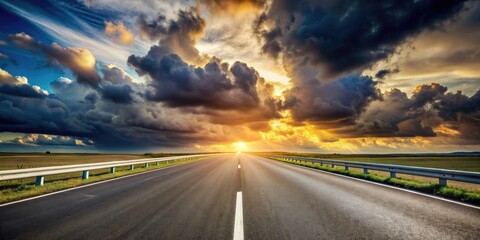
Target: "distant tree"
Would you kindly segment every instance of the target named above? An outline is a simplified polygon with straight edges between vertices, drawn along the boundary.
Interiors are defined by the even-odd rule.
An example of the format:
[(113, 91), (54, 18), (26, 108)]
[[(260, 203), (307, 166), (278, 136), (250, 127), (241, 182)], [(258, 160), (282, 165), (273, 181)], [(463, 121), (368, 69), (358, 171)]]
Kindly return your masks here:
[(51, 152), (50, 151), (46, 151), (45, 154), (51, 154)]

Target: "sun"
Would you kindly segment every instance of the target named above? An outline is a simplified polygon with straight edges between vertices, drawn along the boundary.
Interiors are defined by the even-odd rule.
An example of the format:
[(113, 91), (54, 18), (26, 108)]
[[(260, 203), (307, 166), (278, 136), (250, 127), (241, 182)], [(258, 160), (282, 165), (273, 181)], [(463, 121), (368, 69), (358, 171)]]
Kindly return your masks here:
[(235, 146), (235, 147), (237, 151), (237, 153), (241, 153), (243, 150), (247, 149), (247, 146), (245, 142), (236, 142), (232, 144)]

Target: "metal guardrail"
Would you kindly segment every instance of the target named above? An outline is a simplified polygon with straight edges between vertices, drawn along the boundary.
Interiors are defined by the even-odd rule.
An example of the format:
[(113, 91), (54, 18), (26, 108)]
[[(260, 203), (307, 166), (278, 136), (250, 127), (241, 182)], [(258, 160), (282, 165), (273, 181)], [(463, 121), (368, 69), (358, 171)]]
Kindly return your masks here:
[(368, 170), (373, 170), (390, 172), (390, 178), (396, 178), (397, 173), (420, 176), (435, 178), (439, 178), (439, 185), (443, 186), (447, 186), (447, 180), (451, 180), (471, 183), (480, 184), (480, 172), (472, 172), (452, 170), (442, 169), (428, 168), (407, 166), (387, 164), (382, 164), (359, 162), (345, 161), (314, 158), (291, 156), (286, 156), (282, 155), (280, 156), (271, 156), (269, 157), (285, 160), (289, 160), (297, 162), (304, 162), (319, 163), (322, 167), (324, 163), (333, 167), (337, 165), (340, 166), (344, 166), (346, 171), (348, 171), (350, 167), (363, 169), (364, 174), (368, 174)]
[(43, 185), (45, 176), (52, 175), (75, 172), (82, 172), (82, 179), (89, 179), (89, 170), (94, 170), (106, 168), (110, 168), (110, 173), (115, 173), (115, 167), (130, 166), (129, 170), (133, 170), (135, 165), (142, 164), (147, 168), (149, 163), (155, 163), (157, 166), (159, 162), (166, 162), (179, 160), (205, 156), (210, 156), (215, 154), (200, 154), (196, 155), (191, 155), (167, 157), (142, 159), (119, 161), (106, 162), (86, 164), (67, 165), (47, 167), (13, 170), (6, 170), (0, 171), (0, 181), (9, 180), (20, 179), (34, 177), (36, 178), (35, 185), (39, 186)]

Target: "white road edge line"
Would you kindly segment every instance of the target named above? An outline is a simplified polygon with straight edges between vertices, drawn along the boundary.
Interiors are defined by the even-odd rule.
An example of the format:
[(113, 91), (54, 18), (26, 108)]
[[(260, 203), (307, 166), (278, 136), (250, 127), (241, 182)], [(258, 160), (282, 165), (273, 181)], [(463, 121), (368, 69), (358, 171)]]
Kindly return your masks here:
[(234, 233), (233, 240), (243, 240), (244, 238), (243, 218), (243, 207), (242, 196), (242, 192), (237, 192), (236, 201), (235, 221), (234, 226)]
[(19, 200), (2, 204), (0, 204), (0, 207), (2, 207), (10, 205), (28, 201), (53, 195), (78, 189), (84, 188), (100, 184), (117, 180), (149, 173), (170, 168), (184, 165), (189, 164), (195, 162), (188, 162), (186, 163), (180, 164), (172, 166), (161, 168), (143, 172), (133, 174), (120, 177), (106, 180), (80, 186), (66, 189), (40, 195), (29, 198)]
[[(366, 180), (349, 176), (333, 173), (326, 171), (311, 168), (304, 166), (292, 164), (286, 162), (282, 162), (284, 163), (293, 166), (297, 166), (305, 169), (314, 171), (328, 174), (336, 176), (350, 179), (363, 182), (372, 184), (384, 187), (398, 190), (415, 194), (435, 199), (464, 206), (469, 207), (480, 210), (480, 206), (471, 205), (466, 203), (459, 202), (457, 201), (444, 198), (415, 191), (384, 184)], [(264, 158), (272, 161), (281, 162), (276, 160), (266, 158)]]

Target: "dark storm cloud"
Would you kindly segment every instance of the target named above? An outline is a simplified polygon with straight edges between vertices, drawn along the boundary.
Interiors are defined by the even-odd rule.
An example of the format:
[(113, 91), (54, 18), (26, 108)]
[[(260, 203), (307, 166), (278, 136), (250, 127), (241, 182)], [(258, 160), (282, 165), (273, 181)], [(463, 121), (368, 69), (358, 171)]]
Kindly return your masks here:
[(2, 94), (0, 94), (0, 117), (2, 124), (0, 124), (0, 131), (31, 133), (40, 133), (60, 135), (74, 135), (78, 136), (82, 134), (81, 128), (85, 126), (70, 115), (69, 107), (59, 100), (48, 97), (44, 98), (27, 98)]
[(155, 41), (160, 39), (161, 37), (167, 33), (167, 21), (165, 16), (161, 15), (160, 15), (155, 19), (151, 21), (147, 21), (146, 16), (142, 14), (137, 18), (137, 22), (136, 23), (140, 33), (142, 37), (143, 37), (152, 41)]
[(382, 80), (387, 76), (392, 74), (400, 72), (400, 70), (398, 69), (383, 69), (379, 71), (375, 74), (375, 78)]
[(206, 26), (206, 22), (199, 14), (198, 9), (192, 8), (192, 9), (179, 11), (177, 19), (171, 20), (167, 22), (165, 17), (161, 15), (149, 22), (143, 15), (140, 15), (137, 20), (137, 25), (140, 30), (140, 33), (146, 38), (152, 40), (159, 40), (159, 45), (167, 49), (171, 52), (175, 52), (183, 58), (194, 63), (201, 63), (205, 61), (206, 56), (202, 56), (195, 46), (198, 37), (204, 34), (204, 30)]
[(77, 81), (83, 84), (87, 84), (93, 87), (97, 87), (101, 83), (101, 78), (95, 70), (95, 66), (96, 60), (92, 53), (86, 49), (78, 48), (64, 48), (56, 43), (53, 43), (49, 46), (37, 41), (25, 33), (19, 33), (17, 34), (12, 34), (8, 35), (8, 39), (18, 46), (18, 47), (27, 49), (35, 53), (42, 53), (50, 62), (70, 69), (77, 77)]
[(48, 93), (37, 86), (32, 86), (28, 84), (28, 78), (19, 76), (14, 77), (9, 73), (0, 68), (0, 93), (8, 95), (15, 96), (30, 98), (42, 98), (48, 95)]
[(441, 96), (447, 91), (447, 87), (441, 85), (436, 83), (432, 83), (428, 85), (420, 85), (415, 88), (413, 92), (413, 94), (411, 98), (411, 103), (414, 107), (418, 107), (423, 106), (428, 103), (430, 103), (434, 100), (438, 99)]
[[(435, 113), (423, 108), (427, 102), (432, 103), (434, 96), (429, 94), (423, 95), (424, 91), (409, 99), (405, 93), (397, 89), (393, 89), (383, 94), (381, 101), (376, 101), (369, 105), (365, 112), (360, 116), (355, 125), (345, 128), (341, 128), (336, 132), (345, 136), (354, 137), (366, 136), (387, 137), (399, 136), (403, 137), (426, 136), (434, 136), (435, 134), (431, 126), (426, 125), (425, 122), (432, 118), (437, 118)], [(414, 98), (420, 98), (426, 101), (415, 101)], [(433, 123), (436, 125), (438, 124), (435, 120)]]
[(413, 94), (410, 98), (403, 92), (397, 89), (393, 89), (384, 93), (382, 99), (371, 103), (359, 117), (356, 121), (354, 126), (340, 127), (333, 132), (345, 137), (412, 137), (419, 136), (428, 137), (439, 136), (442, 132), (436, 133), (435, 129), (442, 126), (458, 132), (450, 141), (465, 144), (475, 144), (479, 143), (480, 131), (480, 90), (470, 98), (460, 92), (455, 93), (447, 92), (447, 88), (441, 85), (434, 83), (427, 85), (419, 85), (414, 89)]
[(467, 97), (460, 92), (454, 93), (449, 93), (445, 95), (432, 106), (439, 111), (439, 115), (449, 127), (459, 132), (461, 137), (466, 141), (471, 142), (480, 143), (480, 88), (473, 96)]
[[(388, 1), (376, 2), (352, 0), (332, 1), (296, 1), (274, 0), (267, 10), (259, 16), (254, 25), (254, 31), (263, 41), (262, 51), (276, 58), (281, 56), (286, 71), (291, 79), (292, 87), (285, 91), (285, 100), (282, 104), (283, 109), (290, 110), (295, 121), (314, 124), (323, 129), (328, 129), (349, 136), (373, 135), (396, 136), (433, 136), (435, 124), (430, 122), (438, 120), (435, 113), (423, 109), (429, 102), (446, 91), (441, 85), (431, 89), (419, 89), (420, 93), (416, 94), (410, 99), (394, 92), (383, 95), (378, 88), (378, 82), (368, 76), (358, 74), (380, 61), (388, 59), (405, 42), (412, 39), (427, 29), (437, 29), (442, 27), (445, 22), (457, 15), (465, 8), (465, 1), (436, 1), (430, 0), (412, 1)], [(399, 69), (384, 69), (376, 74), (375, 78), (380, 81), (390, 74), (397, 73)], [(379, 115), (379, 121), (369, 120), (375, 118)], [(390, 107), (384, 103), (389, 103), (397, 108)], [(381, 111), (387, 112), (384, 117)]]
[[(230, 67), (226, 63), (222, 63), (218, 60), (214, 58), (202, 68), (189, 65), (185, 62), (177, 55), (169, 52), (165, 47), (153, 46), (145, 57), (139, 57), (133, 55), (129, 57), (128, 62), (130, 66), (134, 67), (138, 74), (143, 75), (148, 75), (152, 80), (146, 95), (149, 100), (163, 102), (166, 106), (173, 107), (201, 107), (220, 110), (234, 110), (245, 111), (257, 108), (268, 107), (265, 103), (272, 99), (271, 92), (264, 92), (265, 97), (258, 94), (265, 89), (270, 87), (259, 75), (257, 71), (244, 63), (236, 62)], [(263, 97), (266, 101), (262, 102)]]
[[(104, 68), (103, 73), (110, 80), (105, 80), (103, 85), (95, 89), (66, 78), (60, 78), (50, 83), (54, 92), (41, 98), (34, 98), (8, 92), (0, 92), (0, 131), (52, 135), (92, 140), (97, 148), (104, 150), (121, 150), (143, 149), (151, 147), (184, 147), (198, 142), (210, 144), (227, 141), (239, 135), (230, 132), (242, 123), (250, 123), (256, 126), (272, 118), (276, 113), (274, 99), (265, 97), (273, 94), (273, 88), (251, 68), (244, 64), (238, 63), (230, 68), (225, 64), (212, 64), (203, 70), (191, 67), (197, 73), (203, 72), (204, 77), (215, 72), (214, 68), (222, 65), (222, 70), (231, 75), (229, 86), (238, 94), (237, 99), (241, 103), (234, 103), (232, 99), (227, 99), (227, 108), (220, 109), (206, 105), (199, 106), (188, 103), (189, 99), (175, 99), (190, 105), (182, 108), (167, 108), (155, 101), (147, 101), (140, 92), (145, 92), (147, 86), (135, 84), (118, 68), (111, 66)], [(28, 86), (25, 79), (13, 77), (5, 71), (2, 75), (11, 80), (1, 85)], [(256, 105), (249, 109), (242, 108), (241, 102), (245, 101), (253, 101)], [(210, 88), (211, 92), (201, 92), (207, 96), (215, 95), (215, 89)], [(185, 91), (189, 88), (200, 86), (196, 83), (185, 88), (174, 90)], [(222, 91), (225, 96), (230, 97), (229, 93)], [(217, 99), (220, 103), (224, 99)], [(205, 78), (200, 80), (210, 81)]]
[(293, 88), (286, 92), (284, 107), (291, 110), (295, 121), (303, 121), (307, 120), (319, 124), (326, 122), (338, 122), (338, 126), (348, 123), (352, 123), (355, 118), (363, 112), (366, 106), (372, 101), (380, 98), (381, 94), (376, 87), (377, 83), (367, 76), (352, 75), (344, 77), (332, 82), (322, 84), (315, 79), (308, 81), (300, 82)]
[(477, 91), (472, 97), (468, 97), (464, 95), (460, 92), (454, 93), (449, 93), (442, 97), (439, 101), (434, 104), (435, 109), (439, 110), (439, 114), (443, 119), (448, 120), (457, 121), (462, 119), (462, 115), (457, 115), (459, 112), (465, 114), (469, 114), (474, 113), (479, 111), (480, 107), (480, 91)]
[(29, 85), (25, 84), (26, 85), (10, 85), (6, 84), (4, 85), (0, 85), (0, 93), (9, 95), (22, 97), (29, 98), (44, 98), (46, 95), (43, 93), (36, 90)]
[[(173, 120), (168, 120), (159, 116), (162, 110), (144, 103), (132, 103), (119, 107), (113, 101), (124, 101), (114, 98), (118, 96), (108, 96), (112, 99), (97, 98), (97, 93), (87, 89), (75, 82), (66, 83), (53, 94), (42, 98), (28, 98), (0, 93), (0, 131), (42, 134), (54, 135), (84, 139), (92, 139), (97, 148), (115, 150), (121, 148), (126, 150), (156, 146), (174, 146), (179, 143), (173, 140), (183, 140), (176, 133), (180, 129), (186, 129), (187, 127), (172, 125)], [(194, 135), (196, 129), (189, 131)]]
[[(433, 0), (385, 1), (379, 2), (352, 0), (332, 1), (311, 1), (307, 0), (299, 1), (274, 0), (264, 18), (260, 20), (257, 29), (265, 39), (264, 50), (272, 55), (277, 55), (281, 52), (288, 58), (305, 57), (310, 63), (323, 65), (328, 75), (343, 73), (365, 68), (380, 60), (386, 59), (396, 50), (399, 45), (408, 39), (417, 35), (424, 30), (441, 27), (443, 22), (459, 13), (464, 7), (466, 1), (439, 1)], [(262, 25), (270, 22), (270, 30), (261, 30)], [(280, 44), (280, 48), (274, 47)]]
[(132, 96), (133, 92), (132, 88), (128, 85), (120, 85), (122, 86), (114, 85), (108, 85), (103, 88), (101, 92), (104, 99), (111, 101), (115, 103), (125, 104), (129, 104), (133, 102), (133, 98)]

